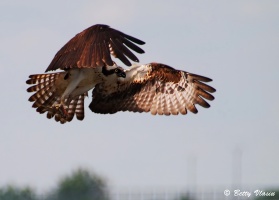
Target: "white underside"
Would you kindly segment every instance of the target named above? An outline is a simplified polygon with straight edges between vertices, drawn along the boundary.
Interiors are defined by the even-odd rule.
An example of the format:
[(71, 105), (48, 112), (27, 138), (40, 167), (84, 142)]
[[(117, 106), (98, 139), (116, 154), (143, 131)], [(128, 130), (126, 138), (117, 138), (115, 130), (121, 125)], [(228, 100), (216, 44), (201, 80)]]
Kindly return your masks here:
[(114, 75), (107, 76), (103, 75), (101, 66), (97, 68), (93, 68), (73, 69), (69, 70), (69, 78), (67, 79), (68, 83), (67, 87), (63, 93), (62, 98), (63, 99), (69, 98), (73, 98), (82, 94), (94, 88), (97, 84), (103, 82), (108, 80), (106, 79), (113, 79), (117, 80), (117, 76), (113, 74)]
[(62, 96), (62, 99), (69, 98), (73, 98), (73, 97), (81, 95), (95, 87), (95, 85), (102, 81), (102, 74), (100, 68), (95, 68), (93, 69), (72, 69), (68, 71), (70, 75), (67, 81), (69, 83)]
[(147, 66), (145, 65), (140, 64), (136, 63), (132, 65), (129, 69), (125, 70), (126, 76), (126, 78), (124, 79), (120, 79), (123, 81), (127, 81), (136, 80), (141, 81), (141, 79), (143, 79), (148, 71), (149, 70)]
[[(82, 94), (83, 94), (92, 89), (98, 84), (100, 83), (104, 83), (107, 85), (115, 85), (116, 82), (128, 82), (135, 79), (139, 81), (143, 78), (146, 73), (147, 73), (148, 69), (145, 65), (137, 64), (135, 64), (126, 70), (125, 69), (126, 77), (126, 78), (119, 77), (115, 74), (109, 75), (110, 76), (105, 76), (102, 72), (102, 67), (92, 68), (73, 69), (69, 70), (69, 78), (66, 80), (68, 83), (66, 88), (62, 95), (62, 99), (71, 99)], [(112, 69), (118, 67), (115, 65), (113, 66), (108, 66), (107, 69)]]

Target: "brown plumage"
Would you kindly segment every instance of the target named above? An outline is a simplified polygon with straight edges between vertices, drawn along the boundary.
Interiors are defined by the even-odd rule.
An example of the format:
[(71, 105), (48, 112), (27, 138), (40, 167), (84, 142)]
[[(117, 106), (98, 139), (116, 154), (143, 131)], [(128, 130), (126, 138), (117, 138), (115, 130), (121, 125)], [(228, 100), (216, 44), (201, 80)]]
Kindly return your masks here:
[(93, 89), (93, 99), (89, 107), (94, 113), (111, 114), (120, 111), (145, 112), (150, 112), (155, 115), (177, 115), (180, 113), (184, 115), (189, 111), (194, 113), (198, 112), (196, 104), (206, 108), (210, 107), (207, 101), (215, 99), (211, 93), (215, 92), (215, 89), (205, 83), (212, 81), (210, 78), (175, 69), (164, 64), (157, 63), (153, 63), (142, 65), (137, 64), (126, 70), (116, 65), (111, 56), (118, 58), (127, 66), (131, 65), (130, 60), (137, 62), (140, 60), (132, 52), (145, 53), (139, 46), (145, 43), (138, 39), (104, 25), (97, 24), (86, 29), (75, 36), (58, 51), (48, 67), (46, 71), (61, 69), (62, 72), (54, 73), (30, 75), (26, 83), (31, 85), (26, 91), (35, 93), (28, 100), (35, 103), (32, 104), (38, 113), (47, 113), (47, 118), (52, 118), (61, 123), (70, 122), (75, 116), (79, 120), (84, 120), (84, 99), (88, 91)]
[(153, 63), (145, 65), (136, 65), (126, 71), (126, 79), (120, 79), (116, 82), (111, 84), (103, 83), (97, 85), (93, 91), (93, 100), (89, 107), (93, 112), (105, 114), (110, 113), (111, 114), (120, 111), (147, 112), (151, 112), (152, 114), (167, 115), (187, 114), (187, 110), (197, 114), (198, 111), (195, 105), (197, 104), (205, 108), (211, 107), (205, 100), (213, 100), (214, 98), (210, 93), (216, 92), (214, 88), (204, 83), (212, 81), (210, 78), (178, 70), (163, 64)]
[(106, 25), (97, 24), (90, 27), (79, 33), (69, 41), (58, 51), (50, 64), (46, 70), (46, 72), (51, 70), (77, 68), (92, 68), (106, 66), (106, 65), (111, 66), (114, 64), (111, 58), (110, 54), (117, 58), (119, 58), (125, 65), (130, 66), (131, 64), (130, 59), (135, 62), (139, 61), (137, 57), (130, 50), (130, 49), (138, 53), (144, 53), (144, 51), (139, 47), (136, 44), (142, 45), (146, 43), (143, 41), (114, 29), (113, 29)]
[[(28, 92), (36, 92), (28, 99), (33, 102), (33, 106), (40, 114), (47, 112), (47, 117), (63, 123), (71, 121), (76, 114), (77, 120), (83, 120), (84, 116), (84, 99), (87, 94), (88, 90), (92, 89), (96, 84), (110, 80), (111, 81), (115, 80), (118, 76), (122, 78), (125, 74), (122, 69), (115, 65), (111, 58), (113, 56), (120, 59), (125, 65), (131, 66), (130, 60), (137, 62), (139, 61), (132, 51), (139, 53), (145, 53), (137, 44), (144, 45), (143, 41), (119, 31), (111, 28), (107, 25), (97, 24), (86, 29), (75, 36), (58, 51), (51, 62), (46, 71), (61, 69), (64, 72), (56, 73), (31, 75), (26, 83), (32, 86), (27, 89)], [(117, 72), (113, 70), (120, 68)]]

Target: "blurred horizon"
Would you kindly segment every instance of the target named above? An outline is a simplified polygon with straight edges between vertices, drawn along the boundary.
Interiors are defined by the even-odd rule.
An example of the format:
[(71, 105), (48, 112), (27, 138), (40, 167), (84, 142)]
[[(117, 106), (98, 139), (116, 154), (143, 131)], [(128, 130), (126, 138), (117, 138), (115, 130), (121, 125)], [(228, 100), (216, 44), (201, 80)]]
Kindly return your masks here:
[(237, 186), (238, 185), (230, 186), (206, 186), (193, 186), (195, 185), (184, 187), (155, 187), (133, 188), (129, 187), (123, 188), (112, 187), (103, 177), (97, 174), (92, 170), (82, 168), (78, 168), (69, 173), (62, 175), (54, 187), (44, 192), (39, 192), (31, 186), (21, 186), (10, 184), (0, 187), (0, 199), (10, 200), (22, 200), (20, 199), (29, 200), (60, 200), (83, 199), (106, 200), (133, 200), (137, 199), (146, 200), (196, 200), (210, 199), (215, 200), (227, 198), (234, 199), (252, 199), (256, 200), (275, 199), (279, 196), (279, 187), (263, 187), (259, 186), (255, 187)]

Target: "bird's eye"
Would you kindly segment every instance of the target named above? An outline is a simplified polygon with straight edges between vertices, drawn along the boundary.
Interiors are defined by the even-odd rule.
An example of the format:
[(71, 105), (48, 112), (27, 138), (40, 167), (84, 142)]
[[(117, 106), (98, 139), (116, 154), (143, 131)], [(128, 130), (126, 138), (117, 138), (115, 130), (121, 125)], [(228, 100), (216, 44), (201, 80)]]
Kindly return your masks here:
[(115, 73), (119, 72), (118, 71), (118, 69), (115, 69)]

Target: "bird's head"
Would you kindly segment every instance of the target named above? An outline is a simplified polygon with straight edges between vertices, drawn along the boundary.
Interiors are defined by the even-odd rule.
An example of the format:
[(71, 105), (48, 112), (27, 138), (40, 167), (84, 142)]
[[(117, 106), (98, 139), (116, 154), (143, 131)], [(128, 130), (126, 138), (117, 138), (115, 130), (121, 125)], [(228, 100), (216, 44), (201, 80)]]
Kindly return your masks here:
[(105, 66), (102, 68), (102, 72), (105, 76), (109, 76), (114, 74), (118, 77), (120, 77), (125, 78), (126, 76), (125, 70), (121, 67), (117, 66), (118, 67), (112, 66), (113, 67), (109, 66)]
[(124, 69), (122, 67), (118, 67), (114, 69), (114, 73), (119, 77), (126, 78), (126, 74)]

